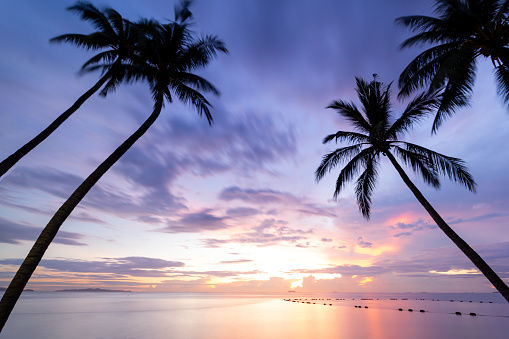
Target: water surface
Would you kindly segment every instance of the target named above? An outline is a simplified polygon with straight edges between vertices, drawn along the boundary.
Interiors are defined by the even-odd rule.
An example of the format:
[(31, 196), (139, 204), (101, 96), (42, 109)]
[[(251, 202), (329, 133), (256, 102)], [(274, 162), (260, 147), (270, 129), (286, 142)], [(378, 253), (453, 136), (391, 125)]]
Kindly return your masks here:
[[(42, 339), (87, 338), (105, 339), (180, 338), (384, 338), (400, 339), (423, 338), (508, 338), (509, 328), (509, 305), (497, 294), (346, 294), (342, 293), (320, 294), (249, 295), (199, 293), (169, 293), (25, 292), (10, 318), (0, 338), (38, 338)], [(476, 316), (468, 315), (476, 312)]]

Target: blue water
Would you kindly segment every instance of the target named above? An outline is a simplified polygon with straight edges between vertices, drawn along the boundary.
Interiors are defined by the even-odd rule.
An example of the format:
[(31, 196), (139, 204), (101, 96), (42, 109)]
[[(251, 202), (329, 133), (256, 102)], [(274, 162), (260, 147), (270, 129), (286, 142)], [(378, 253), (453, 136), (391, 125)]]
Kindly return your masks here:
[(83, 338), (103, 339), (110, 338), (123, 339), (156, 338), (323, 338), (389, 338), (393, 339), (414, 338), (494, 338), (509, 338), (509, 304), (497, 293), (483, 294), (470, 293), (458, 294), (407, 293), (397, 294), (356, 294), (340, 293), (318, 294), (289, 293), (281, 295), (254, 295), (198, 293), (176, 293), (38, 292), (25, 292), (17, 305), (0, 338), (78, 339)]

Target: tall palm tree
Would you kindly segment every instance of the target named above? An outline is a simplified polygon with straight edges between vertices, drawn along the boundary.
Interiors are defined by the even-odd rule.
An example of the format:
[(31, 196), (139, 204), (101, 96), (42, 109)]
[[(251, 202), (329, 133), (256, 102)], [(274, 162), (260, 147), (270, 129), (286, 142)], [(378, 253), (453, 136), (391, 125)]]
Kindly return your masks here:
[(347, 183), (360, 174), (356, 180), (355, 191), (360, 212), (368, 220), (370, 216), (371, 197), (374, 191), (378, 177), (381, 155), (387, 157), (407, 186), (438, 226), (474, 264), (503, 296), (509, 303), (509, 288), (477, 253), (456, 233), (448, 225), (422, 194), (409, 178), (396, 159), (398, 157), (416, 173), (422, 176), (425, 182), (436, 189), (440, 188), (439, 174), (463, 185), (469, 190), (475, 192), (476, 184), (464, 164), (462, 160), (444, 155), (415, 144), (399, 140), (400, 135), (409, 131), (413, 125), (432, 112), (437, 106), (439, 102), (437, 95), (431, 91), (417, 95), (408, 105), (400, 117), (391, 123), (390, 85), (385, 86), (375, 79), (370, 83), (358, 78), (356, 91), (362, 105), (362, 111), (357, 108), (355, 104), (339, 100), (332, 102), (328, 108), (332, 108), (352, 124), (356, 132), (339, 131), (324, 138), (324, 144), (333, 140), (350, 143), (349, 146), (339, 148), (325, 155), (315, 173), (316, 181), (320, 180), (329, 172), (341, 163), (346, 163), (338, 175), (334, 195), (336, 199)]
[(101, 11), (88, 2), (78, 2), (74, 5), (66, 9), (78, 13), (82, 19), (90, 22), (99, 30), (88, 35), (80, 34), (67, 34), (55, 37), (49, 41), (54, 42), (67, 42), (89, 50), (103, 50), (82, 65), (81, 73), (93, 71), (100, 67), (104, 70), (104, 74), (90, 89), (77, 99), (75, 103), (59, 116), (44, 130), (0, 163), (0, 178), (22, 158), (48, 137), (88, 99), (104, 85), (101, 94), (105, 96), (108, 92), (115, 90), (126, 70), (126, 64), (130, 63), (136, 55), (135, 50), (138, 39), (135, 27), (115, 10), (108, 8)]
[(176, 12), (176, 21), (166, 24), (160, 25), (150, 20), (150, 25), (146, 25), (147, 21), (143, 20), (140, 24), (144, 26), (146, 37), (141, 54), (146, 63), (138, 65), (138, 73), (129, 73), (129, 80), (138, 80), (143, 79), (148, 81), (154, 101), (153, 111), (146, 121), (103, 162), (96, 169), (71, 195), (55, 214), (41, 233), (11, 282), (0, 302), (0, 327), (3, 327), (14, 306), (45, 252), (65, 220), (93, 186), (129, 149), (148, 129), (156, 120), (160, 114), (166, 100), (172, 103), (172, 92), (181, 101), (194, 107), (200, 115), (205, 115), (209, 123), (213, 123), (209, 108), (210, 104), (200, 92), (201, 91), (219, 94), (218, 90), (207, 80), (190, 72), (203, 68), (220, 52), (228, 53), (224, 43), (215, 36), (206, 36), (197, 40), (188, 29), (188, 25), (191, 14), (188, 9), (189, 1), (181, 1), (181, 7)]
[(471, 98), (479, 58), (489, 58), (494, 66), (498, 93), (506, 104), (509, 104), (509, 0), (436, 0), (434, 13), (438, 17), (432, 17), (419, 15), (400, 17), (395, 22), (411, 29), (416, 34), (402, 42), (401, 49), (417, 45), (430, 45), (433, 46), (418, 55), (403, 71), (399, 79), (400, 97), (406, 97), (419, 87), (428, 87), (432, 90), (442, 90), (442, 101), (437, 113), (431, 131), (436, 132), (442, 122), (459, 108), (468, 105)]

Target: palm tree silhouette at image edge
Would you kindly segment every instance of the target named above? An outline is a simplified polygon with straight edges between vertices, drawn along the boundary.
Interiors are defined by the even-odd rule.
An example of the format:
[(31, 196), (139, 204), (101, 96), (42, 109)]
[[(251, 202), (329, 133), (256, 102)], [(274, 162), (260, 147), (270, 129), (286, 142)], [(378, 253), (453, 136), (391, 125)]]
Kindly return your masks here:
[(415, 90), (421, 87), (425, 87), (432, 91), (441, 90), (442, 98), (440, 106), (437, 111), (432, 129), (434, 134), (445, 119), (452, 115), (457, 109), (468, 105), (472, 95), (477, 69), (477, 61), (481, 58), (490, 59), (494, 67), (498, 95), (509, 105), (509, 1), (485, 0), (435, 0), (435, 11), (436, 17), (418, 15), (401, 17), (395, 20), (397, 24), (407, 27), (416, 34), (402, 42), (401, 49), (415, 46), (434, 45), (413, 59), (400, 75), (398, 83), (400, 89), (399, 98), (407, 97)]
[(214, 36), (206, 36), (198, 40), (194, 38), (187, 27), (192, 14), (188, 9), (189, 1), (182, 1), (180, 10), (176, 11), (176, 21), (168, 24), (157, 24), (153, 21), (140, 20), (140, 25), (144, 25), (145, 30), (150, 29), (141, 52), (141, 59), (146, 60), (145, 64), (139, 66), (138, 74), (130, 73), (130, 78), (124, 80), (143, 80), (148, 82), (154, 101), (154, 108), (147, 120), (90, 175), (85, 180), (72, 194), (56, 213), (43, 230), (11, 282), (0, 302), (0, 326), (3, 327), (23, 290), (59, 229), (65, 220), (93, 186), (149, 128), (157, 119), (164, 105), (164, 99), (172, 103), (172, 91), (179, 100), (196, 108), (200, 115), (205, 115), (211, 125), (212, 119), (209, 109), (210, 104), (199, 91), (204, 91), (219, 94), (218, 90), (206, 80), (190, 72), (205, 67), (216, 56), (217, 52), (228, 52), (223, 42)]
[(351, 123), (357, 132), (339, 131), (324, 138), (323, 144), (333, 141), (350, 143), (350, 146), (339, 148), (325, 155), (315, 173), (316, 180), (320, 181), (326, 174), (342, 163), (346, 163), (338, 175), (334, 194), (335, 200), (347, 183), (353, 180), (360, 173), (355, 184), (355, 193), (360, 211), (365, 218), (369, 220), (370, 214), (371, 197), (376, 185), (381, 156), (387, 157), (407, 186), (439, 227), (485, 276), (509, 303), (509, 288), (491, 268), (459, 235), (452, 230), (416, 187), (396, 160), (396, 155), (427, 183), (436, 189), (440, 188), (439, 174), (461, 184), (471, 191), (475, 192), (476, 184), (461, 159), (446, 156), (412, 143), (398, 140), (398, 136), (409, 131), (413, 125), (431, 113), (439, 104), (437, 93), (429, 92), (418, 95), (408, 104), (401, 116), (391, 124), (390, 83), (387, 87), (375, 79), (370, 84), (358, 77), (356, 91), (362, 105), (362, 113), (354, 104), (340, 100), (334, 101), (326, 108), (331, 108)]
[(99, 30), (88, 35), (80, 34), (66, 34), (52, 38), (49, 42), (67, 42), (87, 50), (108, 49), (99, 53), (87, 61), (82, 67), (80, 73), (85, 73), (93, 71), (100, 67), (104, 69), (103, 76), (69, 108), (58, 117), (40, 133), (0, 163), (0, 178), (4, 175), (20, 160), (48, 137), (74, 113), (80, 108), (82, 104), (104, 85), (101, 95), (106, 96), (108, 92), (114, 91), (119, 84), (128, 66), (132, 62), (131, 58), (135, 57), (136, 44), (138, 40), (136, 27), (126, 20), (118, 12), (108, 7), (102, 12), (88, 2), (78, 2), (66, 10), (78, 13), (82, 20), (90, 21)]

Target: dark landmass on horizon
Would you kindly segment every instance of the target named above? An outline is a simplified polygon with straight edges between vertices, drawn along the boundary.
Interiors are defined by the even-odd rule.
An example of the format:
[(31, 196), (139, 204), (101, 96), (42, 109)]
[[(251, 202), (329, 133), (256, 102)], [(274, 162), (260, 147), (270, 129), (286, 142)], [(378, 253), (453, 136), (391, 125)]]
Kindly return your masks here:
[(88, 288), (84, 289), (69, 289), (55, 290), (55, 292), (131, 292), (133, 291), (127, 290), (117, 290), (109, 289), (91, 288)]
[[(0, 291), (6, 291), (7, 288), (5, 287), (0, 287)], [(33, 291), (35, 290), (32, 289), (25, 289), (22, 291), (30, 291), (28, 292)]]

